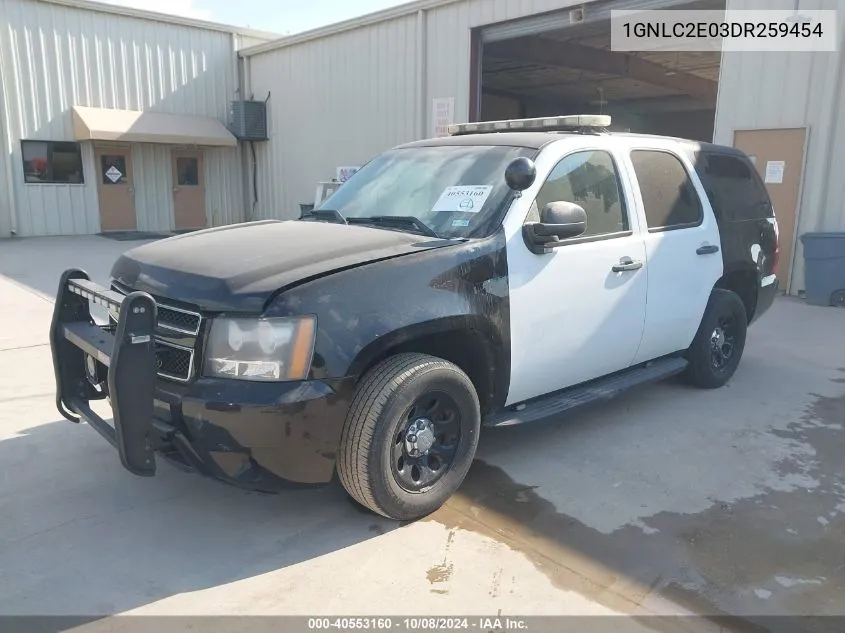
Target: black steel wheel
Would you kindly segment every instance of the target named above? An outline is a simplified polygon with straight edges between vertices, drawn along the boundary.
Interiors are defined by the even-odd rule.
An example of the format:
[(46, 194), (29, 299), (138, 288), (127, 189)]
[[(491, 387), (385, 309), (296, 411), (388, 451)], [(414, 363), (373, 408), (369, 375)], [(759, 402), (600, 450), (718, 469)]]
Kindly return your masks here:
[(722, 371), (728, 366), (735, 351), (737, 339), (736, 335), (737, 325), (735, 315), (731, 314), (726, 316), (722, 316), (717, 319), (717, 323), (710, 336), (711, 361), (714, 371)]
[(703, 388), (717, 388), (723, 386), (734, 374), (739, 364), (745, 345), (748, 321), (744, 304), (736, 293), (723, 289), (714, 289), (709, 300), (698, 331), (686, 355), (689, 365), (686, 372), (686, 377), (693, 385)]
[(392, 472), (398, 484), (407, 492), (419, 492), (433, 485), (452, 465), (461, 439), (461, 414), (458, 406), (454, 399), (443, 391), (423, 393), (409, 408), (407, 414), (402, 416), (397, 425), (392, 452)]
[(375, 366), (360, 381), (341, 436), (337, 470), (342, 485), (357, 502), (377, 513), (396, 520), (413, 520), (429, 514), (441, 506), (459, 487), (470, 467), (477, 445), (480, 426), (480, 409), (477, 395), (471, 381), (459, 367), (442, 359), (420, 353), (403, 353), (388, 358)]

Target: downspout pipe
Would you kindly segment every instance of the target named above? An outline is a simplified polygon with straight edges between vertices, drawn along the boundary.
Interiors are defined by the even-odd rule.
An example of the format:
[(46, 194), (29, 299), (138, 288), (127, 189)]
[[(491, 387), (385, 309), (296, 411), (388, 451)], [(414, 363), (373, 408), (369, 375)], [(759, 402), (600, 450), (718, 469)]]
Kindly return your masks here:
[(417, 45), (416, 49), (417, 59), (417, 97), (419, 112), (417, 119), (416, 134), (417, 139), (423, 139), (428, 136), (427, 129), (428, 103), (427, 92), (427, 16), (426, 10), (422, 9), (417, 12), (416, 29), (416, 33)]
[(7, 158), (5, 162), (6, 200), (8, 207), (10, 234), (13, 238), (18, 232), (18, 220), (16, 204), (16, 196), (14, 186), (14, 178), (12, 162), (12, 156), (10, 120), (8, 113), (8, 95), (2, 61), (0, 59), (0, 141), (2, 141), (2, 150)]

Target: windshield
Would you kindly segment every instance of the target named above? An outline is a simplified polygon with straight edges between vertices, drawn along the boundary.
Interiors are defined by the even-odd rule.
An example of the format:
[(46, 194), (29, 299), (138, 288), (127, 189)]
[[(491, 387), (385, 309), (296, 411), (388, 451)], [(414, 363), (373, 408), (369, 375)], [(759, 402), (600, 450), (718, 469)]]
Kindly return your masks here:
[(321, 204), (320, 210), (337, 211), (351, 223), (357, 218), (401, 217), (417, 219), (441, 237), (450, 238), (486, 235), (496, 228), (491, 223), (495, 220), (510, 191), (504, 179), (505, 168), (512, 159), (522, 156), (533, 157), (535, 150), (519, 147), (489, 146), (437, 146), (396, 149), (386, 152), (367, 164)]

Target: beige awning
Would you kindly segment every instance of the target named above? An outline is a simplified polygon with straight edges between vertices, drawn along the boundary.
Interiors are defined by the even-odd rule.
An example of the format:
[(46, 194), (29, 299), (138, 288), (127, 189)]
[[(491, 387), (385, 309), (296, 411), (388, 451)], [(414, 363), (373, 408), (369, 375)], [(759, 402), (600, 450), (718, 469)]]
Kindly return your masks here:
[(155, 112), (97, 108), (74, 106), (72, 115), (75, 138), (79, 140), (114, 141), (152, 143), (181, 144), (212, 146), (237, 146), (237, 140), (222, 123), (213, 118), (189, 115), (180, 115)]

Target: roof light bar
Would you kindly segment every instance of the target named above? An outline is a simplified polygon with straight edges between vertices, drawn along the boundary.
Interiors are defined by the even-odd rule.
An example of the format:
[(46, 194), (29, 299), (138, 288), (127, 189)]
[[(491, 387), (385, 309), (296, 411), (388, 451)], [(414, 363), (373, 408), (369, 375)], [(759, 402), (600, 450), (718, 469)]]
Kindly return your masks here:
[(565, 115), (561, 116), (503, 120), (454, 124), (447, 126), (448, 133), (453, 136), (466, 134), (489, 133), (507, 131), (548, 131), (589, 130), (600, 131), (611, 126), (611, 117), (607, 115)]

